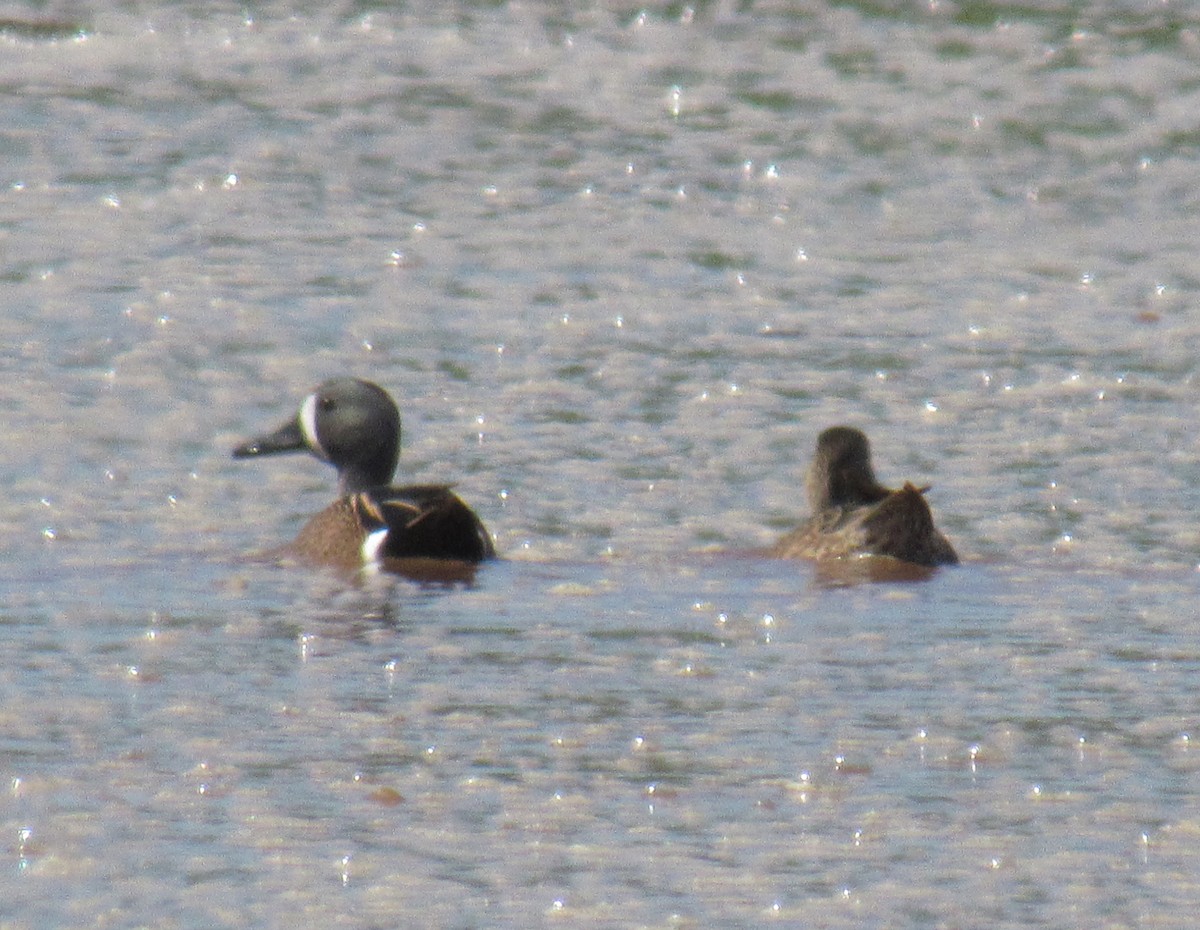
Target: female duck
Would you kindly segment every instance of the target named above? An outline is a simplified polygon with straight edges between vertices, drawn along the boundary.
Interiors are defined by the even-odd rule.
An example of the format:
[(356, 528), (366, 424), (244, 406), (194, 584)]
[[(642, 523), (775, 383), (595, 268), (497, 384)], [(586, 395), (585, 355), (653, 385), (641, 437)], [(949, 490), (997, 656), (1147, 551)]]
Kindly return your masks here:
[(837, 425), (823, 431), (818, 438), (816, 454), (806, 477), (806, 489), (813, 516), (782, 538), (769, 551), (770, 555), (786, 558), (826, 559), (852, 555), (880, 555), (923, 566), (958, 564), (958, 556), (947, 539), (935, 527), (930, 509), (923, 495), (928, 488), (918, 488), (908, 482), (899, 490), (892, 490), (877, 482), (872, 466), (868, 439), (861, 430)]

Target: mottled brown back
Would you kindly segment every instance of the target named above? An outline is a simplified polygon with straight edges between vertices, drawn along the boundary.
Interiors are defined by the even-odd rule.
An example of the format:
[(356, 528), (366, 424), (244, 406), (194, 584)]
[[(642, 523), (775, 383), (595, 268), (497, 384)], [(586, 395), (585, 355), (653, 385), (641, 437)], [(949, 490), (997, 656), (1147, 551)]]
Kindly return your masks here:
[(903, 488), (891, 494), (867, 513), (861, 523), (865, 550), (877, 555), (884, 555), (921, 565), (957, 564), (959, 560), (951, 544), (935, 527), (931, 511), (922, 490), (907, 482)]
[(950, 543), (935, 527), (930, 509), (921, 490), (907, 482), (901, 490), (892, 492), (877, 504), (850, 508), (830, 507), (820, 512), (778, 541), (767, 553), (776, 557), (820, 560), (855, 555), (882, 555), (924, 566), (957, 564), (958, 557)]

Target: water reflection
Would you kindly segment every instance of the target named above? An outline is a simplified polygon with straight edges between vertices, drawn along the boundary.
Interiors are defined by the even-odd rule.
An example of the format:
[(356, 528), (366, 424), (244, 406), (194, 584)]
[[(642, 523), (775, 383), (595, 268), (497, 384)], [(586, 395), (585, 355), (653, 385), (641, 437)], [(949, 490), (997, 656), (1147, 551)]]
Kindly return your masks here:
[[(13, 926), (77, 925), (83, 912), (120, 924), (275, 925), (284, 911), (315, 925), (542, 926), (550, 914), (580, 926), (752, 925), (767, 918), (824, 927), (1188, 925), (1193, 917), (1197, 550), (1200, 468), (1194, 453), (1194, 152), (1179, 108), (1193, 97), (1195, 15), (1181, 5), (728, 4), (630, 11), (534, 3), (221, 10), (185, 2), (97, 8), (88, 23), (2, 24), (7, 98), (3, 265), (5, 558), (0, 566), (0, 736), (10, 872), (3, 908)], [(306, 464), (282, 461), (248, 481), (227, 452), (298, 385), (349, 372), (386, 384), (405, 400), (404, 482), (446, 481), (445, 462), (507, 556), (462, 577), (336, 574), (239, 558), (293, 536), (331, 493)], [(817, 565), (764, 558), (759, 550), (800, 516), (799, 475), (824, 424), (860, 423), (887, 456), (888, 472), (929, 482), (956, 547), (989, 558), (933, 573), (871, 557)]]

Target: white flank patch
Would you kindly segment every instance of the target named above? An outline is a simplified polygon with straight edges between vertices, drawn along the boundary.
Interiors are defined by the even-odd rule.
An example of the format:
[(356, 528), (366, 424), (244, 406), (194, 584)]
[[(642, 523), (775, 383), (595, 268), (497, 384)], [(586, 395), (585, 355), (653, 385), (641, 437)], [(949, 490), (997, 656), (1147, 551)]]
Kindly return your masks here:
[(316, 422), (316, 415), (317, 395), (314, 393), (309, 395), (304, 401), (300, 410), (300, 424), (306, 442), (311, 449), (323, 458), (327, 457), (317, 437)]
[(388, 533), (388, 527), (382, 527), (366, 535), (361, 548), (364, 563), (368, 565), (376, 564), (381, 560), (379, 555), (385, 543)]

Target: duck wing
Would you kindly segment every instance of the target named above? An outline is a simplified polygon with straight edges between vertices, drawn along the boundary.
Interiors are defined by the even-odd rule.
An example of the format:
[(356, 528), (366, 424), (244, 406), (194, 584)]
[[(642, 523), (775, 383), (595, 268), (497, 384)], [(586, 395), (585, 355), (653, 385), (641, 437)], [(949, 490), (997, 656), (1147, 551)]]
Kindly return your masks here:
[(928, 488), (919, 488), (907, 482), (900, 490), (895, 491), (865, 514), (861, 521), (864, 550), (877, 555), (884, 555), (916, 564), (929, 566), (955, 564), (959, 562), (957, 554), (947, 539), (935, 527), (931, 511), (923, 494)]
[(378, 559), (427, 559), (478, 562), (495, 557), (495, 551), (491, 536), (480, 519), (447, 485), (413, 485), (401, 487), (383, 487), (360, 492), (351, 498), (364, 528), (373, 541), (373, 552)]

